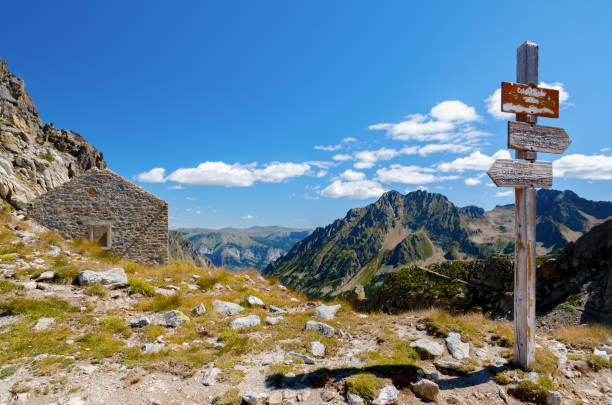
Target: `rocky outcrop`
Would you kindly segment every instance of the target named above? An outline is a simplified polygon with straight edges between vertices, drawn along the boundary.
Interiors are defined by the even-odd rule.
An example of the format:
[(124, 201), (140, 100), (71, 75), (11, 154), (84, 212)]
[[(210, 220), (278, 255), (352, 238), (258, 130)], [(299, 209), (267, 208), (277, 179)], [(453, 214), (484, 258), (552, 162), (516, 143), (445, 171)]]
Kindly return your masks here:
[(170, 231), (168, 236), (169, 256), (170, 260), (179, 261), (185, 261), (198, 267), (214, 268), (214, 265), (210, 259), (199, 252), (190, 240), (188, 239), (180, 233), (175, 231)]
[(14, 206), (21, 209), (26, 207), (28, 201), (41, 194), (62, 184), (71, 178), (80, 174), (93, 167), (102, 168), (107, 167), (102, 154), (80, 135), (69, 130), (56, 129), (51, 123), (43, 124), (33, 101), (26, 91), (24, 80), (8, 71), (5, 60), (0, 59), (0, 196)]

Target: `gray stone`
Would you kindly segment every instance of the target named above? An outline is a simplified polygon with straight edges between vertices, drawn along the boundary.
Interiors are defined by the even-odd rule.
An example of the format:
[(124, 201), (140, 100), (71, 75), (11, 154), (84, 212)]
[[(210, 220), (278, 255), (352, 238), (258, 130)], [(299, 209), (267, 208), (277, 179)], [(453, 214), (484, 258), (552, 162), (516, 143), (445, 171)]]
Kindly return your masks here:
[(195, 315), (200, 316), (205, 314), (206, 313), (206, 309), (204, 305), (201, 303), (191, 309), (191, 312)]
[(315, 309), (315, 312), (317, 316), (325, 320), (330, 320), (334, 318), (336, 313), (341, 307), (341, 304), (331, 306), (321, 305)]
[(610, 355), (604, 350), (601, 350), (597, 348), (596, 347), (593, 351), (593, 355), (601, 358), (607, 361), (611, 360), (610, 359)]
[(229, 327), (232, 329), (239, 329), (257, 326), (261, 323), (260, 317), (256, 315), (248, 315), (250, 316), (236, 318), (230, 322)]
[(470, 349), (469, 343), (462, 342), (460, 334), (451, 331), (446, 339), (446, 345), (452, 357), (458, 360), (461, 360), (469, 357)]
[(190, 322), (189, 318), (179, 310), (172, 310), (160, 315), (155, 315), (153, 322), (154, 324), (169, 327), (176, 327), (186, 322)]
[(55, 276), (55, 272), (53, 271), (46, 271), (42, 273), (36, 278), (36, 281), (48, 281), (53, 280)]
[(146, 326), (150, 324), (150, 321), (148, 317), (141, 317), (143, 318), (133, 319), (130, 322), (130, 326), (133, 328), (138, 328)]
[(359, 396), (349, 392), (347, 394), (347, 401), (349, 405), (357, 405), (364, 404), (364, 400), (360, 397)]
[(441, 356), (444, 352), (443, 346), (438, 343), (425, 338), (422, 338), (415, 341), (410, 344), (410, 348), (415, 348), (423, 350), (433, 356)]
[(563, 398), (560, 393), (556, 391), (548, 390), (547, 393), (546, 405), (562, 405), (563, 401)]
[(269, 305), (268, 308), (270, 311), (270, 312), (278, 314), (284, 314), (287, 312), (283, 309), (273, 305)]
[(48, 329), (55, 321), (54, 318), (49, 318), (41, 317), (43, 318), (39, 318), (36, 324), (33, 329), (35, 331), (40, 331)]
[(321, 357), (325, 355), (325, 346), (321, 343), (317, 341), (313, 341), (311, 342), (310, 343), (310, 351), (314, 356)]
[(282, 320), (283, 320), (283, 318), (282, 316), (272, 317), (268, 316), (267, 318), (266, 316), (265, 322), (270, 325), (275, 325)]
[(147, 343), (143, 345), (143, 352), (146, 354), (152, 354), (160, 352), (164, 347), (164, 344), (160, 343)]
[(299, 353), (294, 352), (290, 352), (289, 355), (295, 357), (302, 359), (305, 364), (307, 364), (311, 365), (315, 364), (315, 360), (309, 357), (310, 356), (303, 355)]
[(392, 385), (388, 385), (383, 387), (380, 392), (378, 396), (371, 404), (378, 405), (384, 405), (392, 403), (397, 399), (399, 395), (399, 391)]
[(229, 316), (234, 315), (244, 310), (244, 308), (237, 304), (229, 302), (219, 300), (215, 300), (213, 303), (213, 310), (218, 313), (222, 315)]
[(247, 298), (247, 302), (251, 305), (256, 306), (263, 306), (264, 304), (264, 302), (259, 298), (255, 296), (250, 296)]
[(305, 391), (299, 392), (296, 396), (297, 401), (300, 402), (307, 402), (310, 396), (310, 391), (306, 390)]
[(427, 379), (423, 379), (413, 384), (412, 387), (413, 392), (425, 399), (432, 401), (436, 400), (436, 398), (439, 392), (439, 388), (437, 384)]
[(32, 290), (36, 289), (37, 285), (38, 284), (34, 281), (27, 281), (22, 284), (24, 288), (24, 289), (28, 290)]
[(425, 373), (424, 378), (425, 378), (432, 381), (436, 383), (438, 383), (440, 378), (439, 374), (437, 372), (434, 372), (426, 374)]
[(268, 405), (281, 405), (282, 403), (282, 392), (276, 391), (275, 391), (268, 396)]
[(221, 369), (214, 367), (212, 367), (204, 373), (202, 383), (206, 386), (210, 386), (216, 383), (216, 378), (222, 371)]
[(113, 268), (106, 271), (99, 272), (88, 270), (84, 270), (78, 273), (78, 283), (82, 286), (87, 285), (100, 284), (110, 288), (119, 288), (128, 286), (128, 278), (123, 268)]
[(250, 405), (257, 405), (259, 400), (261, 396), (259, 394), (253, 393), (247, 393), (242, 396), (242, 401), (247, 404)]
[(325, 390), (321, 392), (320, 397), (324, 402), (329, 402), (336, 398), (337, 397), (337, 393), (335, 391), (329, 390)]
[(307, 321), (304, 327), (304, 330), (312, 330), (317, 331), (323, 334), (323, 336), (327, 337), (331, 337), (333, 336), (335, 332), (334, 328), (324, 323), (319, 322), (310, 320), (312, 321)]

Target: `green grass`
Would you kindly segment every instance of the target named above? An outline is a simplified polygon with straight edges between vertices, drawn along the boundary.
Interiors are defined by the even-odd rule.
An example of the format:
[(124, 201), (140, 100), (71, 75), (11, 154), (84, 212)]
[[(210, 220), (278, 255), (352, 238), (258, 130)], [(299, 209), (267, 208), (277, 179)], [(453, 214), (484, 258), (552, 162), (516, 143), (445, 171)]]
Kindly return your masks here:
[(130, 293), (133, 294), (139, 293), (145, 296), (149, 296), (150, 297), (155, 295), (155, 288), (151, 285), (142, 279), (135, 277), (130, 277), (129, 279)]
[(608, 369), (612, 368), (612, 362), (608, 361), (601, 357), (592, 354), (588, 355), (587, 360), (591, 368), (595, 371), (599, 371), (605, 368), (609, 368)]
[(0, 280), (0, 294), (4, 294), (13, 291), (17, 291), (25, 289), (22, 285), (13, 283), (9, 281), (4, 280)]
[(0, 372), (0, 379), (4, 379), (9, 377), (15, 374), (16, 372), (16, 367), (14, 366), (4, 367)]
[(84, 292), (87, 295), (91, 296), (106, 297), (108, 294), (108, 290), (104, 287), (98, 284), (94, 284), (87, 288)]
[(13, 298), (5, 302), (0, 302), (0, 316), (13, 315), (23, 315), (31, 319), (37, 319), (41, 317), (52, 317), (61, 320), (65, 319), (67, 314), (71, 312), (75, 312), (78, 308), (70, 306), (67, 302), (52, 298), (42, 300), (19, 298)]
[(183, 305), (184, 301), (183, 297), (179, 292), (170, 296), (166, 296), (160, 295), (156, 296), (148, 302), (143, 304), (141, 308), (146, 311), (161, 312), (177, 309)]
[(39, 158), (47, 161), (51, 163), (52, 162), (54, 162), (54, 160), (53, 156), (45, 154), (42, 154), (38, 155)]
[(367, 400), (373, 400), (376, 396), (376, 391), (384, 386), (384, 380), (369, 373), (361, 373), (349, 377), (346, 381), (346, 389), (350, 392), (358, 396)]
[(238, 388), (232, 388), (227, 391), (221, 396), (214, 398), (213, 403), (216, 405), (240, 405), (242, 402), (242, 397)]

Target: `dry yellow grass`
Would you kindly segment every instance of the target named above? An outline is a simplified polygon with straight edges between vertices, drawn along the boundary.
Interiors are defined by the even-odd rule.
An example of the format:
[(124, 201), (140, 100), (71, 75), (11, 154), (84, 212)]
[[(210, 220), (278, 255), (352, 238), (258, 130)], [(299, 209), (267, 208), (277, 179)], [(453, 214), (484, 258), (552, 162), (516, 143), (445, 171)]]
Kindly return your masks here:
[(585, 348), (592, 349), (598, 346), (612, 343), (612, 328), (598, 324), (593, 324), (591, 325), (583, 325), (576, 327), (569, 327), (561, 329), (553, 333), (552, 337), (561, 342), (576, 348)]

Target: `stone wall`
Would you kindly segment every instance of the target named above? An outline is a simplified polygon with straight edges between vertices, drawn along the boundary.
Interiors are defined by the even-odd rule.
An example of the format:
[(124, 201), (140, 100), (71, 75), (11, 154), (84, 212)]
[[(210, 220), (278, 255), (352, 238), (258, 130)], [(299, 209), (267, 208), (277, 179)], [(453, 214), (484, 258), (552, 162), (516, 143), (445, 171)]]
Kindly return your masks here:
[(114, 254), (127, 260), (147, 264), (164, 264), (168, 262), (168, 204), (118, 175), (107, 169), (102, 170), (94, 168), (35, 199), (30, 202), (28, 212), (29, 217), (47, 227), (55, 230), (69, 238), (90, 238), (91, 234), (95, 234), (97, 239), (101, 228), (108, 227), (110, 231), (110, 245), (107, 249)]

